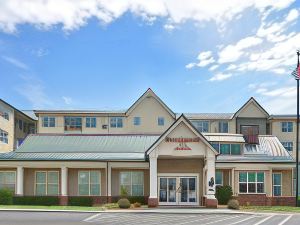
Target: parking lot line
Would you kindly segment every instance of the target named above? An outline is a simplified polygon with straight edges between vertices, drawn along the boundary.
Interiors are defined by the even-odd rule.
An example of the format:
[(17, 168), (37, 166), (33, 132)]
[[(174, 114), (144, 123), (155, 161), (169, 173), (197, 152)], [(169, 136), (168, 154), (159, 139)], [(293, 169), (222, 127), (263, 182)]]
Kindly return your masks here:
[(290, 215), (287, 217), (280, 223), (277, 225), (282, 225), (286, 223), (293, 215)]
[(95, 214), (91, 216), (86, 218), (86, 219), (83, 220), (83, 222), (89, 222), (95, 218), (99, 215), (101, 214)]
[(275, 215), (271, 215), (271, 216), (265, 218), (254, 224), (254, 225), (258, 225), (263, 223), (273, 217)]
[(201, 224), (204, 225), (213, 224), (213, 223), (225, 221), (225, 220), (237, 218), (241, 217), (243, 217), (239, 215), (237, 216), (229, 216), (223, 219), (214, 221), (207, 223)]
[[(182, 223), (176, 223), (179, 225), (189, 224), (195, 222), (206, 220), (211, 219), (211, 217), (205, 216), (207, 217), (201, 216), (203, 218), (199, 218), (199, 216), (197, 219), (193, 220), (189, 220)], [(222, 217), (224, 216), (217, 216), (217, 218)], [(168, 221), (166, 222), (170, 222), (172, 221)]]
[(230, 224), (228, 225), (232, 225), (240, 223), (254, 218), (258, 216), (253, 215), (255, 216), (251, 216), (246, 218), (242, 220), (240, 220)]

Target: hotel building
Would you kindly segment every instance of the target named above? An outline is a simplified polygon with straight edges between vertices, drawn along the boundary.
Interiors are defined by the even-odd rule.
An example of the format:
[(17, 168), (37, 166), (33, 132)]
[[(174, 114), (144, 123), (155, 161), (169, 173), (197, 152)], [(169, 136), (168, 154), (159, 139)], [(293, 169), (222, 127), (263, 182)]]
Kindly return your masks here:
[(38, 196), (42, 195), (59, 196), (62, 204), (66, 204), (69, 196), (92, 196), (95, 203), (104, 203), (114, 201), (120, 197), (121, 189), (125, 189), (130, 196), (144, 196), (149, 206), (168, 205), (196, 205), (211, 207), (217, 207), (215, 195), (216, 185), (231, 185), (234, 195), (242, 204), (263, 205), (295, 205), (295, 161), (293, 156), (295, 151), (295, 115), (270, 115), (254, 98), (250, 98), (243, 106), (234, 113), (216, 113), (176, 114), (149, 88), (128, 110), (124, 111), (43, 110), (34, 110), (37, 117), (37, 134), (30, 134), (16, 151), (0, 154), (0, 187), (10, 187), (18, 196)]

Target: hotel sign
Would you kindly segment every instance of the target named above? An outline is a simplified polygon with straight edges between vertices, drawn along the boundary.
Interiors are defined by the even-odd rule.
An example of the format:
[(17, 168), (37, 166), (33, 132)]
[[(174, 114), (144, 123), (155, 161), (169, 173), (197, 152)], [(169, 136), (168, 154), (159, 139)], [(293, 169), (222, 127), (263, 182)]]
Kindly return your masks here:
[(164, 140), (167, 142), (179, 143), (178, 144), (178, 146), (174, 149), (177, 150), (192, 150), (187, 144), (187, 143), (194, 142), (199, 142), (200, 140), (200, 138), (199, 137), (193, 138), (182, 138), (184, 137), (176, 138), (172, 138), (168, 137)]

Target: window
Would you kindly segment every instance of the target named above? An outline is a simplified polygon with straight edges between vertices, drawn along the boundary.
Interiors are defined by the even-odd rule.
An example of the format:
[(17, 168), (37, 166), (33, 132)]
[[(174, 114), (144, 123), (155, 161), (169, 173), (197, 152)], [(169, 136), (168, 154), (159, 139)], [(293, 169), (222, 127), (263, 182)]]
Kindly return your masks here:
[(115, 128), (122, 128), (123, 126), (123, 118), (121, 117), (111, 117), (110, 120), (110, 127)]
[(239, 193), (264, 193), (264, 172), (240, 172), (239, 175)]
[(230, 154), (230, 144), (220, 144), (220, 154)]
[(158, 117), (158, 126), (164, 126), (164, 117)]
[(231, 144), (231, 155), (241, 155), (241, 145), (239, 144)]
[(293, 132), (293, 122), (283, 122), (281, 123), (282, 127), (282, 132)]
[(4, 119), (9, 120), (9, 114), (6, 112), (0, 112), (0, 114)]
[(192, 123), (199, 132), (209, 132), (209, 122), (207, 121), (192, 121)]
[(120, 172), (120, 191), (123, 187), (126, 190), (128, 195), (133, 196), (143, 196), (144, 194), (144, 174), (142, 171), (138, 171), (134, 172), (127, 171), (125, 172)]
[(19, 119), (18, 122), (18, 126), (20, 130), (23, 130), (23, 121)]
[(2, 189), (6, 188), (12, 190), (14, 192), (15, 192), (16, 182), (16, 173), (13, 171), (0, 171), (0, 189)]
[(8, 144), (8, 133), (5, 131), (1, 129), (0, 130), (0, 142), (2, 142)]
[(82, 128), (82, 118), (80, 117), (65, 117), (65, 130), (81, 130)]
[(139, 126), (141, 123), (141, 118), (139, 117), (134, 117), (133, 123), (135, 126)]
[(282, 174), (280, 173), (273, 173), (273, 196), (281, 196), (282, 188)]
[(216, 171), (216, 176), (215, 174), (216, 177), (215, 182), (216, 186), (223, 186), (223, 171)]
[(282, 144), (285, 148), (287, 151), (293, 151), (293, 142), (282, 142)]
[(226, 121), (220, 121), (219, 124), (219, 132), (222, 133), (228, 133), (228, 122)]
[(42, 117), (42, 126), (45, 127), (55, 127), (55, 117), (51, 117), (45, 116), (47, 117)]
[(57, 171), (36, 171), (36, 178), (35, 191), (35, 195), (41, 195), (39, 196), (46, 195), (58, 195), (59, 193), (59, 172)]
[(89, 128), (95, 128), (96, 126), (96, 117), (86, 117), (86, 127)]
[(212, 142), (211, 144), (214, 149), (218, 152), (219, 152), (219, 144), (220, 146), (219, 142)]
[(79, 171), (78, 180), (78, 191), (79, 195), (94, 196), (100, 196), (100, 184), (101, 176), (100, 171)]

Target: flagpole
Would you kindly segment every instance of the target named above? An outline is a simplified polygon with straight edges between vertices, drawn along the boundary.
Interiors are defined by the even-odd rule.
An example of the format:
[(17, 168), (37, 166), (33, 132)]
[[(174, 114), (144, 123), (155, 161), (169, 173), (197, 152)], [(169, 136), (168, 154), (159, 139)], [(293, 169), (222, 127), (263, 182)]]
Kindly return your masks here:
[[(298, 74), (297, 78), (296, 76), (297, 84), (297, 123), (296, 140), (296, 206), (298, 207), (300, 206), (299, 203), (298, 199), (299, 191), (299, 78), (300, 74)], [(297, 54), (298, 59), (297, 64), (297, 72), (299, 72), (299, 57), (300, 53), (298, 49)]]

